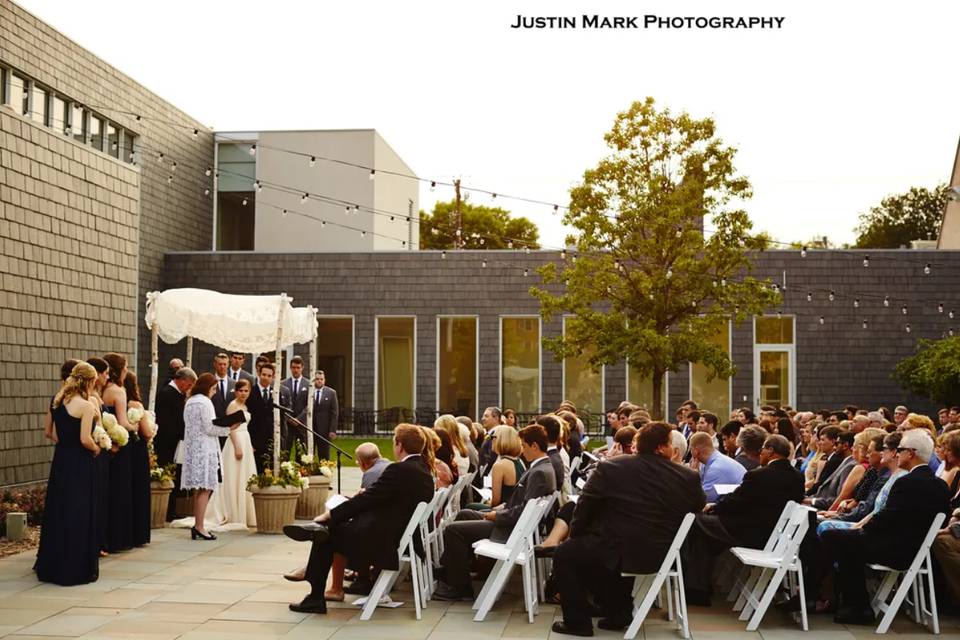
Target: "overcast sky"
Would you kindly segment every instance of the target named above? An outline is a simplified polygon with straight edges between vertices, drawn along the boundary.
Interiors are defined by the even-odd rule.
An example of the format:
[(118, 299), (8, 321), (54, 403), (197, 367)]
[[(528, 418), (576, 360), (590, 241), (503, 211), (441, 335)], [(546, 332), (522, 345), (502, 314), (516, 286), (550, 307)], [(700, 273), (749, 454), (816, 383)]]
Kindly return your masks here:
[[(218, 130), (376, 128), (419, 176), (447, 180), (460, 175), (464, 184), (564, 204), (569, 187), (605, 153), (602, 137), (619, 111), (650, 94), (662, 105), (715, 119), (720, 136), (739, 149), (736, 166), (753, 184), (755, 196), (747, 205), (756, 227), (781, 240), (804, 240), (824, 234), (839, 242), (852, 241), (858, 214), (885, 196), (917, 185), (932, 186), (949, 178), (960, 133), (960, 82), (956, 77), (956, 43), (960, 37), (960, 2), (882, 2), (668, 2), (438, 2), (167, 0), (163, 2), (106, 0), (17, 0), (22, 6), (175, 105)], [(785, 16), (783, 29), (770, 31), (642, 30), (510, 30), (518, 15)], [(503, 202), (504, 206), (537, 222), (546, 246), (559, 246), (565, 233), (547, 207)], [(451, 191), (421, 189), (421, 206), (452, 197)]]

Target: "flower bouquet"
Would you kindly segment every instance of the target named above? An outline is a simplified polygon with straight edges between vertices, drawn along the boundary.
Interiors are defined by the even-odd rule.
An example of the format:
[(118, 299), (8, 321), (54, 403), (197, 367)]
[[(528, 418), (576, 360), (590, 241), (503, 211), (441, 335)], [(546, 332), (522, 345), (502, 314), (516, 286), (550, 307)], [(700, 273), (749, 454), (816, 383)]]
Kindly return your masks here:
[(110, 437), (102, 426), (98, 425), (94, 427), (91, 435), (95, 443), (103, 450), (111, 450), (113, 443)]
[(105, 411), (101, 418), (101, 422), (105, 431), (112, 441), (119, 447), (125, 446), (129, 441), (129, 433), (126, 428), (120, 425), (114, 415)]
[(279, 464), (278, 474), (268, 466), (260, 473), (251, 476), (247, 483), (247, 489), (253, 496), (255, 507), (258, 533), (282, 534), (283, 526), (294, 522), (297, 501), (304, 488), (309, 485), (309, 480), (301, 475), (299, 464), (291, 460), (287, 460)]
[(150, 440), (157, 434), (157, 427), (153, 412), (139, 407), (128, 409), (127, 414), (128, 422), (132, 425), (137, 425), (139, 434)]
[(291, 461), (297, 460), (300, 468), (301, 475), (305, 477), (321, 475), (332, 479), (332, 470), (336, 464), (330, 460), (321, 459), (315, 455), (306, 453), (301, 443), (295, 440), (291, 450)]

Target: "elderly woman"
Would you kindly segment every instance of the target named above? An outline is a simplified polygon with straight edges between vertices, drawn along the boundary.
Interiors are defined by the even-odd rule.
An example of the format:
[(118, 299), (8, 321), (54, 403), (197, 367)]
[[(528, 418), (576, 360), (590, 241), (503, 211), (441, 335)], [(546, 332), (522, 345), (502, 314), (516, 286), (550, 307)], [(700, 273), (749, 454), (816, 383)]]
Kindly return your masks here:
[(229, 427), (219, 427), (213, 424), (216, 414), (211, 398), (217, 390), (215, 376), (208, 372), (199, 376), (184, 407), (185, 433), (184, 438), (184, 462), (182, 468), (181, 489), (197, 489), (194, 502), (195, 525), (191, 530), (191, 539), (213, 540), (217, 537), (205, 531), (204, 516), (211, 493), (220, 482), (221, 472), (220, 450), (218, 437), (226, 437), (238, 424)]
[[(887, 433), (881, 429), (866, 428), (854, 436), (853, 454), (856, 464), (842, 484), (840, 491), (835, 500), (827, 511), (847, 510), (853, 507), (869, 493), (878, 476), (882, 451), (882, 439)], [(870, 442), (877, 438), (881, 438), (881, 445), (875, 449), (873, 460), (870, 454)], [(846, 509), (841, 509), (842, 504)]]

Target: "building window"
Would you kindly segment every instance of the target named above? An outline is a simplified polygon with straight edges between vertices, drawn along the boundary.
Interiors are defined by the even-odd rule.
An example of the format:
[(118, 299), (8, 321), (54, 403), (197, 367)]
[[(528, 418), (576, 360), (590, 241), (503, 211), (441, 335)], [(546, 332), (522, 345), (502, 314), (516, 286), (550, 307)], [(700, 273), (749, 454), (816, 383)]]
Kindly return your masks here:
[(442, 413), (467, 416), (475, 421), (477, 417), (477, 407), (478, 325), (476, 317), (437, 317), (437, 410)]
[(128, 131), (122, 131), (122, 142), (121, 159), (125, 160), (126, 162), (133, 163), (135, 159), (135, 138)]
[[(699, 363), (690, 363), (690, 390), (689, 397), (697, 403), (701, 410), (709, 411), (717, 415), (725, 422), (731, 409), (731, 397), (730, 378), (722, 378), (717, 376), (710, 379), (710, 372), (708, 367)], [(729, 358), (730, 352), (730, 321), (724, 321), (716, 333), (710, 340), (724, 350)]]
[(353, 405), (353, 363), (354, 359), (353, 336), (353, 317), (318, 317), (318, 335), (322, 337), (317, 342), (317, 362), (313, 364), (314, 370), (324, 370), (326, 385), (334, 389), (337, 393), (342, 416), (346, 417), (347, 413), (344, 409)]
[(67, 111), (67, 104), (61, 97), (53, 96), (51, 100), (52, 105), (51, 110), (51, 126), (59, 133), (68, 134)]
[(795, 395), (796, 379), (795, 368), (794, 317), (755, 317), (754, 328), (754, 396), (757, 407), (765, 405), (780, 407), (795, 404)]
[(519, 413), (540, 413), (540, 364), (541, 360), (540, 321), (539, 317), (501, 317), (501, 371), (500, 408), (505, 409), (509, 408)]
[(49, 95), (46, 90), (33, 83), (31, 91), (32, 97), (30, 109), (30, 117), (36, 122), (44, 126), (48, 126), (48, 99)]
[[(653, 389), (652, 378), (641, 374), (627, 363), (627, 401), (632, 403), (650, 412), (653, 410)], [(668, 410), (668, 376), (665, 372), (661, 388), (661, 406), (665, 417)]]
[(103, 150), (103, 120), (95, 116), (91, 115), (89, 119), (90, 126), (89, 137), (89, 142), (92, 147), (98, 150)]
[(28, 92), (27, 94), (28, 81), (23, 77), (15, 73), (9, 73), (10, 78), (8, 84), (7, 104), (17, 113), (21, 115), (28, 115)]
[(378, 428), (391, 428), (404, 414), (410, 415), (415, 407), (415, 317), (378, 317), (376, 326), (377, 348), (376, 408), (380, 410), (398, 409), (397, 413), (386, 420), (378, 423)]
[[(589, 358), (592, 354), (592, 350), (583, 352), (580, 356), (565, 358), (563, 362), (563, 399), (571, 401), (577, 408), (577, 414), (587, 426), (588, 418), (591, 425), (597, 426), (603, 422), (604, 415), (603, 400), (603, 367), (596, 371), (592, 369), (589, 363)], [(568, 318), (563, 318), (563, 330), (566, 334), (566, 326)]]
[(217, 250), (253, 250), (255, 245), (255, 193), (252, 189), (256, 174), (256, 159), (248, 153), (252, 144), (220, 143), (217, 150), (217, 193), (216, 244)]
[(108, 154), (116, 158), (120, 158), (120, 148), (119, 131), (113, 123), (108, 122), (106, 126), (106, 141), (108, 146), (107, 151)]
[(75, 140), (81, 143), (86, 143), (87, 112), (80, 106), (74, 104), (71, 109), (70, 124), (70, 129)]

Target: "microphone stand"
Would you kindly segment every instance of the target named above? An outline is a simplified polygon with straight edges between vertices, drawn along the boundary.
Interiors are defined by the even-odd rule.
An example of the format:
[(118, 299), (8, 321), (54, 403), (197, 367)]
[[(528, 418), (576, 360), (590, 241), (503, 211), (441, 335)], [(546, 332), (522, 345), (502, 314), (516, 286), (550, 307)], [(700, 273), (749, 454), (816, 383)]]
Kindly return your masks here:
[(289, 409), (273, 402), (272, 407), (280, 409), (281, 412), (286, 414), (288, 422), (300, 427), (303, 429), (312, 433), (323, 442), (336, 451), (337, 456), (336, 460), (337, 466), (337, 493), (342, 493), (341, 486), (341, 454), (352, 460), (352, 456), (330, 440), (309, 427), (294, 417), (293, 412)]

